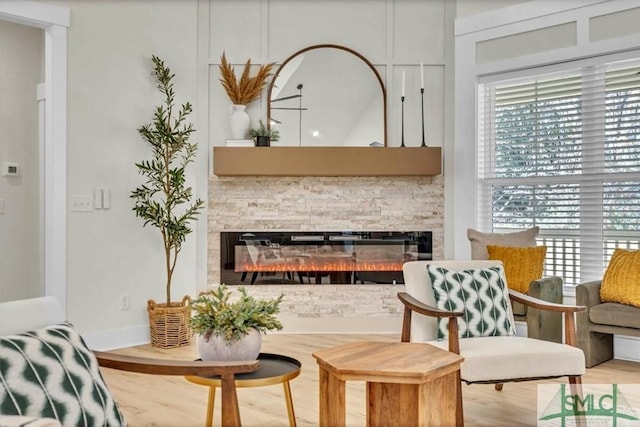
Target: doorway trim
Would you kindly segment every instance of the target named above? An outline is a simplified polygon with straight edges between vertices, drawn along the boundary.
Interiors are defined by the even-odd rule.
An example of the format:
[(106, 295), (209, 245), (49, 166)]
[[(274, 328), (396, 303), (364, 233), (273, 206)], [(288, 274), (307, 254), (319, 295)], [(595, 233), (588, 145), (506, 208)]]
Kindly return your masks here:
[(67, 30), (70, 24), (70, 12), (68, 8), (33, 1), (0, 1), (0, 19), (43, 29), (45, 34), (45, 104), (44, 168), (40, 173), (43, 178), (44, 208), (44, 260), (43, 264), (44, 291), (45, 295), (55, 296), (61, 303), (66, 314), (66, 170), (67, 116), (66, 88), (67, 72)]

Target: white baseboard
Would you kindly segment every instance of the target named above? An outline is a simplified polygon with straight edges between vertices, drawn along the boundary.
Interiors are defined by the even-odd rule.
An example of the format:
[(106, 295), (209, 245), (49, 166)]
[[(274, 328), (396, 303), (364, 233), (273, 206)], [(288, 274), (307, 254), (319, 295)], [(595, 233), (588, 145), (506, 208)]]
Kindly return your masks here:
[(133, 326), (119, 329), (115, 329), (93, 333), (83, 334), (83, 338), (89, 347), (94, 350), (104, 351), (146, 344), (150, 343), (149, 328), (148, 324)]
[(280, 333), (289, 334), (320, 334), (324, 333), (331, 334), (400, 334), (402, 326), (402, 317), (383, 317), (379, 318), (369, 317), (350, 317), (340, 318), (330, 317), (326, 318), (318, 317), (313, 318), (307, 317), (285, 317), (281, 316), (280, 319), (284, 327)]
[[(614, 358), (617, 359), (636, 362), (640, 362), (640, 337), (635, 337), (618, 335), (614, 335)], [(527, 336), (527, 327), (526, 322), (516, 322), (516, 335), (521, 336)]]
[[(323, 318), (279, 317), (284, 327), (282, 331), (273, 331), (268, 333), (300, 334), (400, 334), (402, 325), (402, 317), (382, 318), (361, 317), (345, 318)], [(82, 334), (84, 339), (90, 349), (103, 351), (140, 345), (148, 344), (150, 341), (148, 324), (93, 333)]]
[(527, 337), (527, 333), (528, 329), (527, 327), (527, 323), (523, 321), (516, 321), (515, 323), (516, 335), (518, 336)]
[(614, 335), (614, 358), (617, 359), (632, 361), (636, 362), (640, 362), (640, 338), (636, 337), (625, 336), (619, 335)]

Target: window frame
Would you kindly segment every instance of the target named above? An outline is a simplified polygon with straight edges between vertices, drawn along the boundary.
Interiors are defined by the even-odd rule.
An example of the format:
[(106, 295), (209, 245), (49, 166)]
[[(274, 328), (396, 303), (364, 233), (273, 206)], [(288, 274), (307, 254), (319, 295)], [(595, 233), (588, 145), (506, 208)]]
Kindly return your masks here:
[[(640, 51), (636, 51), (637, 58), (620, 60), (617, 55), (602, 55), (583, 61), (570, 61), (551, 67), (537, 67), (520, 71), (515, 79), (508, 73), (499, 73), (479, 80), (476, 86), (478, 103), (476, 116), (477, 130), (477, 220), (481, 229), (508, 233), (509, 228), (495, 228), (494, 212), (492, 206), (492, 189), (497, 185), (521, 185), (525, 183), (534, 187), (549, 184), (576, 183), (579, 187), (579, 226), (574, 229), (542, 227), (539, 243), (548, 245), (550, 249), (545, 260), (546, 275), (558, 275), (564, 278), (566, 291), (571, 292), (576, 284), (601, 277), (615, 245), (609, 236), (617, 234), (606, 229), (604, 188), (606, 181), (622, 183), (627, 178), (640, 183), (640, 172), (606, 172), (607, 159), (605, 153), (608, 141), (606, 137), (607, 99), (607, 76), (612, 68), (640, 68)], [(576, 76), (582, 83), (578, 98), (581, 106), (579, 115), (581, 131), (576, 143), (581, 150), (581, 162), (577, 173), (524, 176), (518, 177), (499, 176), (498, 164), (494, 156), (499, 139), (496, 127), (498, 106), (495, 87), (530, 84), (533, 88), (534, 100), (538, 94), (536, 81), (541, 80), (561, 81), (568, 76)], [(622, 239), (622, 247), (638, 248), (638, 240)], [(534, 220), (544, 218), (533, 214), (529, 217), (533, 222), (527, 225), (540, 225)], [(624, 237), (634, 233), (626, 231), (618, 234)], [(593, 229), (594, 224), (599, 224), (599, 228)], [(558, 251), (559, 246), (564, 249), (562, 253)], [(534, 139), (540, 136), (534, 132)]]
[[(468, 228), (482, 229), (476, 195), (473, 190), (477, 185), (476, 162), (477, 150), (475, 125), (477, 102), (476, 85), (479, 80), (500, 73), (511, 73), (515, 76), (533, 68), (561, 66), (567, 62), (577, 63), (598, 56), (609, 55), (613, 60), (629, 58), (633, 52), (640, 49), (640, 32), (617, 35), (604, 39), (591, 39), (592, 24), (600, 17), (639, 8), (637, 3), (628, 1), (613, 2), (597, 0), (574, 3), (550, 2), (534, 0), (497, 9), (478, 15), (463, 16), (454, 20), (454, 94), (452, 125), (452, 138), (443, 145), (445, 189), (445, 256), (449, 259), (469, 259), (471, 253), (467, 233)], [(525, 33), (574, 21), (576, 36), (574, 45), (563, 47), (548, 45), (547, 50), (528, 54), (518, 54), (517, 50), (512, 51), (512, 55), (503, 59), (482, 63), (477, 60), (477, 47), (483, 42)], [(565, 297), (572, 298), (575, 294), (573, 289), (565, 289)]]

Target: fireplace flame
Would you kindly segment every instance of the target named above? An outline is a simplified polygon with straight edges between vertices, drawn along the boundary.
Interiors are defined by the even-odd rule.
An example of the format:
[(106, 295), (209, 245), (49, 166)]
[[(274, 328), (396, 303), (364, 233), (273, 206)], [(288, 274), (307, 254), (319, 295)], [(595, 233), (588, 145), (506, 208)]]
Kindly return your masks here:
[(276, 263), (270, 262), (266, 262), (262, 263), (259, 261), (255, 263), (250, 262), (242, 263), (236, 266), (235, 272), (326, 272), (349, 271), (376, 271), (374, 272), (386, 271), (390, 272), (397, 271), (402, 271), (403, 261), (351, 261), (329, 262), (316, 261), (303, 263), (295, 262), (287, 262), (285, 261)]
[(356, 251), (337, 251), (324, 247), (305, 250), (306, 248), (295, 250), (285, 247), (275, 248), (249, 245), (245, 247), (236, 246), (235, 272), (354, 272), (358, 271), (367, 272), (401, 272), (404, 263), (417, 258), (417, 251), (407, 251), (403, 246), (375, 245), (360, 248)]

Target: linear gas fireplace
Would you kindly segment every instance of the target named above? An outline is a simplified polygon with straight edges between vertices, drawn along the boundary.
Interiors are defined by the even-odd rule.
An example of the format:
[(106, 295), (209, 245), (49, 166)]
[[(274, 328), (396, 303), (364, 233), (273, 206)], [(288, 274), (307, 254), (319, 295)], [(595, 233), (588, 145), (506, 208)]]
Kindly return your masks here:
[(244, 232), (222, 232), (220, 237), (221, 251), (221, 282), (231, 285), (272, 284), (321, 284), (325, 283), (338, 284), (384, 284), (403, 283), (402, 266), (407, 260), (432, 260), (432, 233), (428, 231), (379, 231), (321, 232), (246, 231)]

